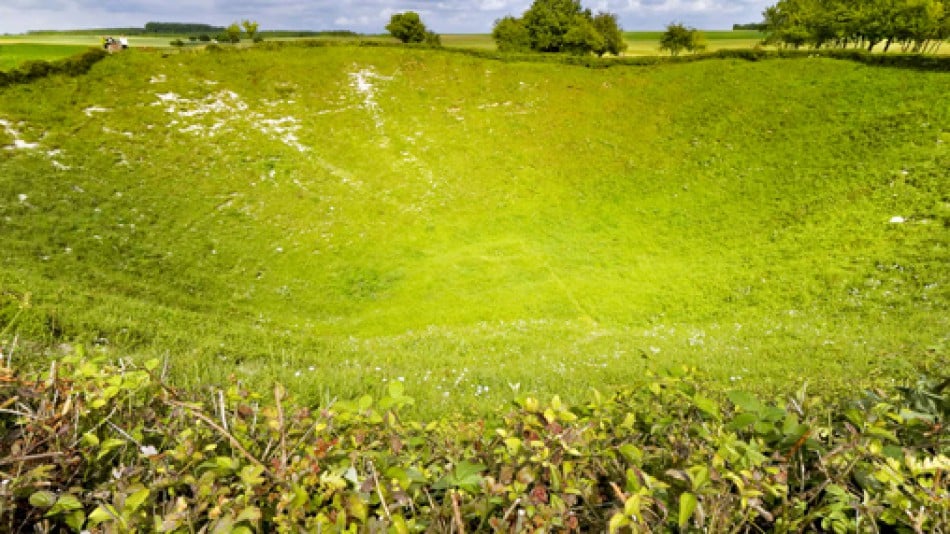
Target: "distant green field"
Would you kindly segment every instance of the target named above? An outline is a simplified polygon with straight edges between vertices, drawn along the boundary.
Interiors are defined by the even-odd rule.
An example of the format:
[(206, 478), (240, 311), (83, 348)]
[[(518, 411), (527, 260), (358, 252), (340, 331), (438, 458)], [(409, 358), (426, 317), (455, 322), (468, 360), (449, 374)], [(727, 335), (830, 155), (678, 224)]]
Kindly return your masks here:
[[(0, 46), (15, 44), (34, 44), (82, 46), (100, 46), (101, 36), (97, 34), (51, 33), (37, 33), (33, 34), (0, 37)], [(707, 50), (733, 49), (750, 48), (761, 45), (764, 35), (754, 30), (712, 30), (703, 32), (707, 40)], [(663, 31), (639, 31), (623, 33), (628, 46), (625, 55), (636, 56), (663, 55), (658, 46)], [(490, 34), (445, 34), (441, 36), (443, 46), (449, 47), (494, 50), (495, 44)], [(130, 46), (134, 48), (150, 47), (155, 48), (169, 48), (172, 40), (180, 39), (188, 44), (185, 49), (202, 47), (202, 43), (188, 43), (189, 36), (130, 36)], [(336, 37), (279, 37), (268, 40), (287, 41), (312, 40), (325, 40), (342, 41), (346, 40)], [(950, 45), (944, 44), (938, 51), (939, 55), (950, 53)], [(394, 40), (385, 35), (371, 35), (363, 38), (375, 39)], [(245, 47), (250, 46), (250, 41), (244, 41), (241, 46)]]
[(950, 74), (869, 67), (841, 60), (708, 61), (641, 68), (592, 70), (555, 64), (509, 63), (432, 50), (344, 46), (169, 55), (139, 50), (107, 57), (82, 78), (55, 77), (0, 89), (0, 333), (25, 341), (83, 343), (110, 356), (167, 357), (175, 383), (202, 387), (237, 380), (263, 391), (276, 380), (308, 399), (350, 397), (402, 381), (422, 412), (496, 411), (518, 394), (559, 395), (570, 401), (588, 397), (590, 389), (642, 384), (644, 369), (668, 365), (694, 365), (718, 388), (740, 387), (765, 394), (802, 387), (824, 396), (913, 374), (915, 365), (946, 363), (950, 317), (947, 174), (950, 152)]
[[(32, 34), (0, 36), (0, 46), (15, 44), (56, 45), (69, 45), (83, 47), (93, 46), (98, 47), (102, 44), (102, 35), (96, 34), (58, 34), (52, 33)], [(129, 41), (130, 47), (168, 47), (175, 37), (163, 36), (159, 37), (153, 36), (130, 36)], [(187, 35), (182, 38), (187, 41)], [(119, 37), (117, 34), (112, 37)]]
[(40, 60), (48, 61), (65, 58), (82, 52), (88, 48), (87, 46), (77, 45), (51, 44), (29, 44), (23, 43), (7, 44), (0, 40), (0, 70), (8, 70), (14, 68), (27, 61)]
[[(760, 32), (743, 30), (741, 31), (712, 31), (704, 32), (708, 41), (708, 50), (713, 51), (728, 48), (749, 48), (759, 45), (764, 37)], [(628, 45), (627, 55), (653, 55), (660, 54), (659, 47), (659, 41), (662, 35), (662, 31), (638, 32), (625, 32), (624, 37)], [(443, 46), (493, 50), (496, 46), (490, 34), (451, 34), (442, 36)]]
[[(0, 43), (64, 44), (98, 46), (100, 42), (100, 35), (52, 34), (41, 33), (20, 36), (0, 37)], [(709, 49), (752, 47), (762, 40), (761, 34), (753, 31), (712, 31), (706, 33), (710, 43)], [(658, 54), (659, 39), (662, 32), (626, 32), (625, 37), (629, 46), (628, 55), (647, 55)], [(441, 36), (443, 46), (492, 50), (496, 47), (490, 34), (446, 34)], [(168, 47), (174, 37), (132, 36), (130, 40), (131, 47)], [(303, 38), (288, 37), (275, 39), (285, 41), (320, 39), (340, 40), (338, 38), (307, 37)], [(182, 40), (187, 41), (189, 36), (181, 36)], [(372, 36), (383, 38), (387, 36)]]

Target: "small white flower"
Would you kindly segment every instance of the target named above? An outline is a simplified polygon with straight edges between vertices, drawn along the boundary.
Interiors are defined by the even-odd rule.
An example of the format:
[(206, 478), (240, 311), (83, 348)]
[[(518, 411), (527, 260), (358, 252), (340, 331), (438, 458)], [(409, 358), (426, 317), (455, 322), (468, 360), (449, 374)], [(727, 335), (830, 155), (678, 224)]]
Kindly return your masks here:
[(154, 446), (149, 445), (140, 447), (141, 454), (145, 456), (149, 457), (157, 455), (158, 453), (157, 449)]
[(22, 193), (18, 195), (18, 198), (20, 203), (24, 203), (27, 201), (28, 197), (28, 195)]

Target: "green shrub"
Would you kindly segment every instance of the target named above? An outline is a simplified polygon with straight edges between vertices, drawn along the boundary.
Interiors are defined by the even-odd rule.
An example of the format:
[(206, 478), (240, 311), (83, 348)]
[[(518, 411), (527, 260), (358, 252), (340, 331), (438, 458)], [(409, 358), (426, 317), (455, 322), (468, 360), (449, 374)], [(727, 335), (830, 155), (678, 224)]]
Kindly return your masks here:
[(73, 530), (149, 530), (153, 528), (244, 532), (344, 530), (515, 532), (566, 530), (618, 532), (631, 527), (653, 531), (845, 531), (856, 528), (934, 531), (950, 523), (950, 491), (948, 487), (947, 380), (945, 376), (886, 392), (877, 390), (836, 409), (801, 391), (781, 403), (764, 402), (740, 390), (727, 393), (728, 401), (716, 402), (688, 370), (660, 373), (645, 388), (595, 396), (583, 406), (523, 397), (496, 426), (451, 418), (427, 422), (404, 420), (399, 411), (415, 401), (395, 382), (384, 395), (308, 408), (296, 404), (278, 384), (270, 394), (248, 391), (237, 381), (224, 390), (190, 394), (164, 384), (162, 363), (154, 359), (139, 367), (124, 359), (115, 364), (80, 353), (52, 360), (47, 371), (32, 373), (0, 366), (0, 457), (7, 481), (0, 493), (0, 522), (16, 530), (30, 525)]
[(78, 76), (86, 73), (96, 63), (108, 55), (105, 50), (94, 48), (79, 55), (53, 62), (39, 61), (30, 61), (9, 72), (0, 72), (0, 87), (12, 84), (28, 82), (56, 74), (66, 74), (70, 76)]

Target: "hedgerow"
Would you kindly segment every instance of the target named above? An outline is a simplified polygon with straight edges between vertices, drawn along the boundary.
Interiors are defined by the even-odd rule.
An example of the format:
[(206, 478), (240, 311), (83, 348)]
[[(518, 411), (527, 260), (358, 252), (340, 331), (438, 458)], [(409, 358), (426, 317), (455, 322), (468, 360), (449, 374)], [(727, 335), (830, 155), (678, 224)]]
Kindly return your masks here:
[[(706, 53), (699, 53), (672, 57), (655, 55), (614, 57), (581, 56), (566, 54), (523, 52), (516, 53), (467, 48), (443, 47), (439, 51), (507, 62), (552, 63), (580, 66), (598, 69), (625, 66), (650, 66), (674, 63), (687, 63), (712, 59), (738, 59), (752, 61), (771, 59), (803, 59), (820, 57), (847, 60), (877, 66), (901, 68), (923, 71), (950, 72), (950, 57), (915, 53), (871, 53), (863, 50), (847, 49), (785, 49), (769, 50), (758, 47), (745, 49), (724, 49)], [(264, 43), (263, 48), (273, 50), (289, 47), (326, 47), (343, 46), (432, 48), (426, 45), (403, 44), (377, 40), (367, 39), (358, 41), (312, 40), (288, 41), (276, 41)]]
[(646, 387), (605, 395), (595, 391), (588, 403), (570, 407), (555, 397), (545, 402), (523, 397), (495, 424), (455, 416), (429, 422), (413, 421), (400, 415), (414, 402), (399, 383), (390, 384), (387, 395), (308, 406), (299, 404), (278, 384), (271, 392), (249, 391), (237, 380), (222, 390), (180, 391), (165, 382), (162, 362), (154, 359), (141, 365), (80, 350), (51, 360), (44, 371), (18, 370), (16, 347), (8, 344), (0, 368), (0, 525), (4, 531), (175, 532), (394, 532), (707, 531), (870, 531), (947, 532), (950, 523), (947, 379), (924, 379), (911, 386), (871, 392), (830, 409), (828, 400), (799, 391), (781, 402), (764, 402), (743, 391), (732, 391), (718, 402), (689, 368), (656, 373)]
[(106, 57), (108, 53), (104, 50), (96, 48), (91, 49), (75, 56), (50, 62), (41, 60), (29, 61), (15, 69), (5, 72), (0, 70), (0, 88), (17, 83), (26, 83), (55, 74), (64, 74), (70, 76), (78, 76), (86, 73), (96, 63)]

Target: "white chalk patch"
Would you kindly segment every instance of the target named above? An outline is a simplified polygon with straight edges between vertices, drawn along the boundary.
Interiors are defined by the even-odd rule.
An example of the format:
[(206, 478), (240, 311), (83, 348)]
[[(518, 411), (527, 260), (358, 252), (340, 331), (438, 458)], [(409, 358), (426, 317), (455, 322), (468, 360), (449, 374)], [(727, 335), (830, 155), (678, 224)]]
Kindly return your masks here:
[(84, 109), (83, 112), (86, 116), (91, 117), (97, 113), (103, 113), (111, 111), (110, 109), (98, 106), (91, 106)]
[(7, 134), (13, 138), (13, 144), (4, 147), (9, 150), (22, 149), (34, 149), (38, 147), (38, 143), (30, 143), (20, 138), (20, 133), (12, 127), (12, 124), (8, 121), (0, 119), (0, 126), (2, 126)]
[(20, 149), (35, 149), (40, 145), (37, 143), (32, 143), (25, 141), (21, 139), (14, 139), (13, 148)]
[(893, 216), (889, 221), (890, 223), (895, 224), (901, 224), (905, 222), (906, 222), (905, 218), (901, 216)]
[(377, 129), (382, 129), (383, 121), (380, 112), (380, 108), (376, 100), (377, 92), (377, 88), (374, 81), (388, 81), (394, 78), (385, 76), (379, 74), (369, 67), (349, 74), (350, 81), (350, 85), (362, 99), (361, 106), (372, 113)]
[(156, 96), (158, 98), (163, 102), (175, 102), (180, 99), (179, 95), (173, 92), (169, 92), (167, 93), (157, 93)]

